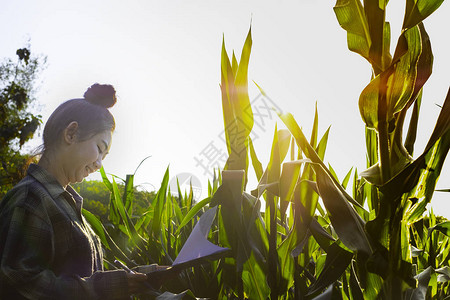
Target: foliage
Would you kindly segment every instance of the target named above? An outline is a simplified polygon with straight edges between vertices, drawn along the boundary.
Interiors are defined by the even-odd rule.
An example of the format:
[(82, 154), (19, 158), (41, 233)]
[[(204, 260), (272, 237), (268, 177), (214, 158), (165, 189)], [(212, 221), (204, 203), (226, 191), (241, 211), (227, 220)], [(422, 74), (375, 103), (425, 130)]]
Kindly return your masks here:
[[(108, 222), (110, 196), (110, 192), (103, 182), (94, 180), (90, 181), (84, 181), (73, 185), (73, 187), (79, 194), (83, 196), (83, 207), (97, 217), (103, 223)], [(132, 215), (143, 215), (148, 208), (150, 203), (155, 198), (155, 193), (142, 190), (138, 190), (135, 186), (133, 193), (133, 206)], [(124, 183), (118, 183), (118, 190), (122, 195), (124, 188)]]
[(21, 154), (19, 151), (26, 142), (31, 139), (41, 123), (41, 116), (30, 112), (34, 98), (36, 87), (36, 82), (39, 74), (45, 65), (46, 57), (32, 57), (29, 47), (18, 49), (16, 53), (18, 57), (16, 62), (11, 59), (4, 60), (0, 65), (0, 176), (0, 198), (22, 178), (28, 162), (31, 157), (27, 154)]
[[(114, 260), (118, 259), (130, 267), (157, 263), (161, 265), (171, 265), (192, 230), (194, 223), (203, 212), (205, 206), (211, 201), (210, 196), (196, 204), (193, 200), (193, 190), (183, 194), (178, 185), (178, 196), (172, 195), (168, 188), (169, 171), (165, 172), (160, 189), (156, 193), (136, 193), (133, 183), (134, 174), (128, 174), (123, 184), (117, 184), (113, 176), (111, 181), (102, 168), (101, 170), (104, 184), (110, 194), (107, 221), (102, 221), (87, 209), (83, 209), (83, 214), (101, 240), (105, 251), (105, 268), (110, 269), (115, 269)], [(205, 297), (214, 297), (215, 289), (211, 291), (211, 287), (217, 288), (216, 278), (212, 267), (207, 266), (193, 268), (184, 272), (180, 276), (164, 283), (159, 291), (155, 290), (149, 290), (148, 295), (141, 295), (141, 299), (154, 298), (155, 296), (166, 297), (160, 299), (179, 299), (180, 295), (187, 297), (193, 297), (193, 293), (189, 290), (195, 291), (195, 295), (205, 295)], [(219, 178), (209, 185), (212, 194), (217, 188)], [(204, 285), (207, 281), (210, 285)], [(160, 292), (167, 290), (165, 294)]]
[[(406, 1), (406, 9), (402, 29), (393, 58), (389, 53), (390, 43), (390, 34), (389, 23), (385, 21), (385, 9), (388, 2), (364, 1), (364, 8), (359, 1), (342, 1), (338, 0), (335, 7), (335, 12), (340, 25), (346, 30), (349, 49), (362, 55), (372, 66), (373, 76), (371, 81), (362, 92), (359, 101), (360, 112), (366, 127), (366, 146), (368, 153), (368, 169), (361, 173), (359, 198), (367, 198), (368, 205), (374, 218), (367, 219), (366, 230), (372, 241), (375, 253), (382, 253), (367, 264), (367, 271), (378, 275), (377, 280), (383, 285), (379, 293), (384, 297), (390, 299), (400, 299), (405, 296), (405, 289), (417, 287), (414, 268), (418, 268), (418, 272), (425, 271), (428, 266), (437, 267), (433, 260), (426, 265), (414, 264), (410, 243), (417, 242), (415, 235), (410, 233), (413, 224), (420, 221), (427, 205), (430, 201), (445, 158), (450, 146), (449, 116), (450, 110), (450, 91), (445, 101), (433, 132), (423, 153), (415, 159), (412, 158), (416, 133), (418, 129), (418, 118), (422, 95), (422, 88), (431, 74), (433, 58), (430, 41), (422, 21), (441, 5), (442, 0), (428, 1)], [(413, 110), (407, 137), (403, 139), (402, 134), (408, 108)], [(380, 264), (386, 267), (380, 269)]]
[[(85, 210), (85, 215), (101, 238), (105, 247), (107, 267), (112, 268), (111, 261), (116, 258), (131, 266), (151, 263), (170, 264), (177, 255), (200, 215), (210, 207), (218, 211), (208, 236), (210, 242), (232, 249), (232, 256), (187, 270), (179, 276), (162, 284), (161, 291), (152, 290), (152, 296), (161, 297), (162, 290), (176, 293), (167, 296), (172, 300), (184, 294), (221, 299), (442, 299), (449, 296), (450, 222), (435, 217), (432, 211), (424, 218), (425, 207), (430, 202), (441, 168), (450, 146), (450, 91), (424, 152), (414, 159), (413, 152), (423, 85), (431, 74), (432, 58), (430, 42), (422, 21), (436, 9), (442, 1), (407, 0), (403, 29), (393, 57), (389, 54), (390, 34), (389, 23), (385, 22), (386, 1), (337, 0), (335, 12), (340, 25), (346, 30), (349, 49), (358, 53), (370, 62), (374, 75), (360, 96), (359, 105), (362, 118), (365, 123), (368, 169), (360, 174), (351, 170), (340, 182), (331, 166), (323, 163), (329, 130), (320, 137), (318, 131), (318, 114), (316, 109), (311, 136), (308, 140), (292, 114), (279, 115), (287, 129), (275, 128), (269, 163), (263, 168), (250, 137), (253, 124), (253, 115), (248, 101), (247, 74), (252, 42), (250, 29), (239, 62), (233, 53), (230, 60), (223, 43), (221, 61), (221, 85), (225, 132), (229, 157), (223, 171), (210, 183), (209, 196), (195, 205), (192, 200), (192, 192), (176, 198), (167, 190), (168, 170), (164, 175), (161, 187), (145, 213), (138, 216), (132, 216), (132, 198), (133, 175), (128, 175), (122, 196), (114, 179), (110, 181), (103, 172), (104, 182), (111, 192), (108, 228)], [(250, 160), (259, 182), (254, 189), (247, 188)], [(406, 113), (412, 107), (407, 138), (402, 136)], [(346, 189), (351, 181), (353, 185), (351, 196)]]

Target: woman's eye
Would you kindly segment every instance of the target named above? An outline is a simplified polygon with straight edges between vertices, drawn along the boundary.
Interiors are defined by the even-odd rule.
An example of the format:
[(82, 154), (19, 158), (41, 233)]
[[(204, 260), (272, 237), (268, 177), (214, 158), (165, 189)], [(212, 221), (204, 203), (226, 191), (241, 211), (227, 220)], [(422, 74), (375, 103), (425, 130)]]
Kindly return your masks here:
[(97, 147), (100, 154), (102, 153), (102, 151), (101, 149), (98, 145)]

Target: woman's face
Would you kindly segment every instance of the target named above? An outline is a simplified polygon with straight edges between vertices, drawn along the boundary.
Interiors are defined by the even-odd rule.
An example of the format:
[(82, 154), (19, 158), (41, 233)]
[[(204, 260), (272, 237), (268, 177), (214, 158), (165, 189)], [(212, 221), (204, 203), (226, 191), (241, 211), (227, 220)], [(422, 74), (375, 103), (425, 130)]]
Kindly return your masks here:
[(91, 173), (101, 168), (103, 160), (107, 154), (110, 148), (112, 135), (110, 131), (104, 131), (91, 137), (90, 139), (82, 141), (76, 141), (68, 146), (66, 149), (63, 161), (63, 166), (65, 175), (69, 183), (80, 182)]

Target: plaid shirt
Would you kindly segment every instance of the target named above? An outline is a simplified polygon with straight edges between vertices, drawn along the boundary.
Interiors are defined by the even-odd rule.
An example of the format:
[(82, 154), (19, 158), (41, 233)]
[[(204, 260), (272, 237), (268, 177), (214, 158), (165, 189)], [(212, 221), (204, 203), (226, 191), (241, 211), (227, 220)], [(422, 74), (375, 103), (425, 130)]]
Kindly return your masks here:
[(31, 164), (27, 172), (27, 176), (10, 191), (0, 203), (0, 299), (129, 299), (126, 275), (124, 270), (103, 271), (102, 254), (101, 245), (98, 238), (87, 223), (81, 214), (82, 198), (69, 186), (65, 189), (45, 170), (37, 165)]

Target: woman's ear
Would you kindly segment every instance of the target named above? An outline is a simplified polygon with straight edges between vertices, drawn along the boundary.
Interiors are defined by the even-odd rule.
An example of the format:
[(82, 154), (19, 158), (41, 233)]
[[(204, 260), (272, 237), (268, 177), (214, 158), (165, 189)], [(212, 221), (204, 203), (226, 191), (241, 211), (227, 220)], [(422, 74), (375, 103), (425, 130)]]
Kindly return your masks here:
[(73, 144), (77, 139), (78, 124), (76, 121), (72, 121), (65, 129), (63, 133), (64, 138), (64, 142), (68, 144)]

